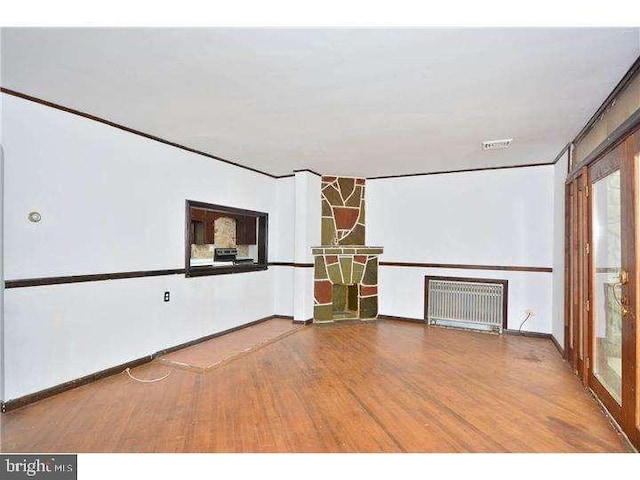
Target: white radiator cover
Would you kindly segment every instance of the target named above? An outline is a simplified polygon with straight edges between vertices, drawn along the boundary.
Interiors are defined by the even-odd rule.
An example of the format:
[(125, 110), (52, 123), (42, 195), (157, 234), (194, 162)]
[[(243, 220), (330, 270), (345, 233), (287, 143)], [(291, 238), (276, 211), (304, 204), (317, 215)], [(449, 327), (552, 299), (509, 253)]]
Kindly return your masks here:
[(427, 310), (426, 314), (428, 323), (453, 327), (502, 332), (505, 307), (506, 286), (503, 282), (481, 281), (472, 280), (468, 281), (439, 278), (428, 278), (426, 283), (427, 287)]

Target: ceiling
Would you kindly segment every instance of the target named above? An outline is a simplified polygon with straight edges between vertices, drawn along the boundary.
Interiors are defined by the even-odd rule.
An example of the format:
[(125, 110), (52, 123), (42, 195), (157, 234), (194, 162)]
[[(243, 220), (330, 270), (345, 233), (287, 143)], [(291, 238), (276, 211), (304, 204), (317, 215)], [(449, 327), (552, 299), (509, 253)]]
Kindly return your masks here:
[[(310, 169), (321, 173), (370, 177), (550, 162), (580, 130), (640, 54), (640, 29), (636, 28), (367, 28), (257, 29), (229, 28), (2, 28), (2, 86), (115, 122), (274, 175), (287, 175), (298, 169)], [(509, 150), (482, 152), (482, 140), (514, 138)]]

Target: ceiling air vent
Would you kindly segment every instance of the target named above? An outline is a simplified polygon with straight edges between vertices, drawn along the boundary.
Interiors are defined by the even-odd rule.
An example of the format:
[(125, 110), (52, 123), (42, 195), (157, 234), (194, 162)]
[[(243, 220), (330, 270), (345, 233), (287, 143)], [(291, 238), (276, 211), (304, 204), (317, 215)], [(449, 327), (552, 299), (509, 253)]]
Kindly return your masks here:
[(510, 139), (505, 139), (485, 141), (482, 144), (482, 150), (493, 150), (504, 149), (509, 148), (513, 139), (509, 138)]

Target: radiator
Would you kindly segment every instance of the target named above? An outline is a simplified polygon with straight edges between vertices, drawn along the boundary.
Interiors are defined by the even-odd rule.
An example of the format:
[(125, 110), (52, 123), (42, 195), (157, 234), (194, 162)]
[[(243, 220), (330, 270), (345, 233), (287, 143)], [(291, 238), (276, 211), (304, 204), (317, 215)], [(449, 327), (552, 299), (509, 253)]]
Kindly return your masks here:
[(503, 323), (504, 311), (505, 284), (480, 281), (461, 281), (437, 279), (428, 279), (427, 284), (428, 296), (427, 319), (428, 323), (454, 327), (476, 329), (501, 332)]

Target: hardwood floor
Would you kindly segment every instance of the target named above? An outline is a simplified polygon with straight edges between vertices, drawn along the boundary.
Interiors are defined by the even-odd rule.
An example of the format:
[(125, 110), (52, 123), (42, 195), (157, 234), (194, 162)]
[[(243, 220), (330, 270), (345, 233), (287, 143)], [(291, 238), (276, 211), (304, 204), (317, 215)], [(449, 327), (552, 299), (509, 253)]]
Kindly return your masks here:
[(290, 319), (274, 318), (267, 321), (256, 324), (196, 345), (173, 352), (159, 357), (160, 362), (170, 366), (192, 370), (197, 372), (204, 373), (211, 368), (215, 368), (226, 362), (237, 359), (239, 355), (246, 354), (271, 342), (276, 341), (304, 327), (298, 324), (294, 324)]
[(620, 437), (559, 355), (551, 340), (507, 335), (499, 336), (387, 320), (369, 323), (353, 322), (308, 326), (204, 372), (175, 368), (156, 360), (131, 372), (139, 378), (154, 378), (172, 372), (167, 379), (157, 383), (137, 383), (123, 373), (2, 415), (2, 451), (7, 452), (513, 452), (626, 452)]

